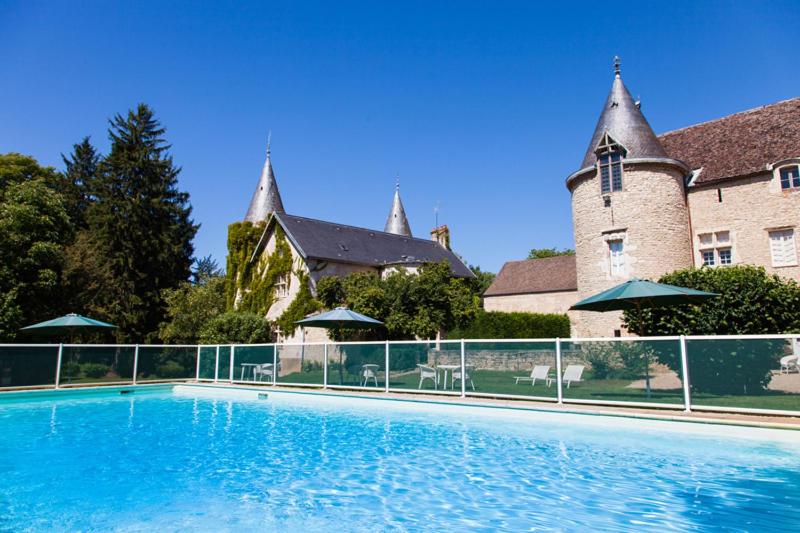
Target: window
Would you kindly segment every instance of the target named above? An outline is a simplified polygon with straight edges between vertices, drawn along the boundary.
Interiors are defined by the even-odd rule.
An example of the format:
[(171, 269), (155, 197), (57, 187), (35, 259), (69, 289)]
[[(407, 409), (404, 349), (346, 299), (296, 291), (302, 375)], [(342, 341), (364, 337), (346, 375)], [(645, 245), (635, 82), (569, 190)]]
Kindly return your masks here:
[(607, 194), (613, 192), (622, 190), (622, 160), (624, 157), (624, 149), (618, 144), (606, 133), (605, 133), (597, 147), (596, 152), (598, 156), (598, 163), (601, 181), (601, 194)]
[(772, 258), (772, 265), (777, 267), (782, 266), (792, 266), (797, 265), (796, 249), (793, 229), (786, 229), (782, 230), (769, 231), (770, 246)]
[(796, 189), (800, 188), (800, 166), (795, 165), (793, 166), (787, 166), (780, 169), (780, 175), (781, 187), (783, 190)]
[(613, 276), (625, 276), (625, 267), (623, 249), (623, 240), (608, 240), (610, 264), (610, 274)]
[(698, 236), (700, 257), (702, 261), (702, 266), (710, 266), (710, 267), (730, 265), (733, 263), (732, 256), (732, 247), (730, 231), (720, 231), (700, 234)]
[(275, 285), (275, 293), (276, 297), (286, 297), (288, 294), (288, 277), (286, 274), (282, 274), (277, 277)]

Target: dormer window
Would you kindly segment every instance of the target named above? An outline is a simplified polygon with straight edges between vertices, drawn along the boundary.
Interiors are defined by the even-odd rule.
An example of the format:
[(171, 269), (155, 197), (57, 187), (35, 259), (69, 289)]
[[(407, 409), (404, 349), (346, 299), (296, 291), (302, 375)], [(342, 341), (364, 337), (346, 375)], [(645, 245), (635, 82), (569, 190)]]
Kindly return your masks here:
[(789, 165), (791, 166), (786, 166), (779, 169), (781, 188), (783, 190), (800, 189), (800, 165)]
[(623, 147), (617, 143), (606, 132), (598, 144), (596, 151), (598, 158), (598, 166), (600, 175), (601, 189), (601, 194), (606, 194), (622, 190), (622, 161), (625, 155), (625, 151)]

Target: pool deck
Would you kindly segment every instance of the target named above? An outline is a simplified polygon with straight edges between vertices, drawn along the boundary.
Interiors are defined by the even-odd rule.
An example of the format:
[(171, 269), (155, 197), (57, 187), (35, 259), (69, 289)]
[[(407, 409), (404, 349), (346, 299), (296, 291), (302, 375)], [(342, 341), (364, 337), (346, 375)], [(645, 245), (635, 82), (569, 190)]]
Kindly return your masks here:
[(696, 410), (688, 413), (679, 409), (646, 408), (635, 406), (618, 406), (546, 402), (533, 400), (481, 397), (461, 397), (457, 395), (428, 394), (416, 391), (407, 393), (331, 388), (325, 389), (313, 387), (294, 387), (232, 383), (197, 382), (188, 380), (184, 381), (128, 385), (97, 385), (75, 386), (59, 389), (48, 388), (6, 389), (0, 392), (0, 402), (4, 397), (20, 399), (26, 396), (51, 399), (63, 393), (79, 391), (95, 393), (117, 389), (141, 389), (180, 385), (213, 389), (233, 389), (266, 392), (274, 391), (278, 392), (374, 399), (397, 400), (408, 402), (434, 403), (563, 413), (612, 416), (619, 417), (715, 424), (779, 429), (800, 430), (800, 417), (763, 414), (750, 414), (727, 412), (712, 412)]

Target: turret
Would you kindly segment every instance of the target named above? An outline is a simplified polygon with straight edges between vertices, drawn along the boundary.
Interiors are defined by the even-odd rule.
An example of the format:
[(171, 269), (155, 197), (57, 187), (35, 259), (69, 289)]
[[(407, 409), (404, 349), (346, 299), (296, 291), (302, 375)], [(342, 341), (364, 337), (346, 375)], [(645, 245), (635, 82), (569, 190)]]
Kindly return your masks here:
[(412, 234), (400, 196), (399, 189), (400, 189), (399, 182), (396, 185), (395, 191), (390, 212), (385, 225), (384, 232), (400, 235), (408, 237), (412, 237)]
[[(666, 273), (692, 265), (691, 242), (685, 192), (685, 181), (690, 169), (682, 162), (669, 158), (641, 111), (639, 103), (634, 100), (622, 81), (618, 58), (616, 58), (612, 86), (579, 170), (567, 177), (567, 187), (571, 190), (579, 297), (584, 298), (633, 277), (656, 279)], [(577, 313), (576, 333), (580, 336), (611, 336), (621, 329), (620, 313), (584, 313)]]
[(271, 163), (271, 134), (268, 140), (266, 158), (257, 187), (254, 192), (246, 215), (245, 220), (254, 224), (261, 222), (266, 221), (273, 212), (285, 213), (281, 198)]

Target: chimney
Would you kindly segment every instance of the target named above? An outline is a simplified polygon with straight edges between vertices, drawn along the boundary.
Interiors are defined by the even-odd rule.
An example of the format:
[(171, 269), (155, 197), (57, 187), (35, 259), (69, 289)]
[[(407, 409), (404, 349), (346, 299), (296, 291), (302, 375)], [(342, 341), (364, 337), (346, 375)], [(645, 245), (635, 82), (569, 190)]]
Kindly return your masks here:
[(447, 225), (442, 225), (431, 230), (430, 234), (432, 240), (436, 242), (441, 246), (450, 251), (450, 231)]

